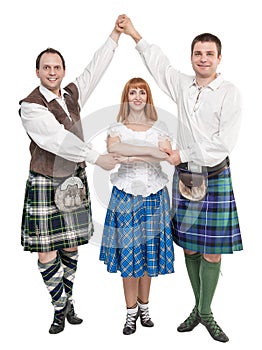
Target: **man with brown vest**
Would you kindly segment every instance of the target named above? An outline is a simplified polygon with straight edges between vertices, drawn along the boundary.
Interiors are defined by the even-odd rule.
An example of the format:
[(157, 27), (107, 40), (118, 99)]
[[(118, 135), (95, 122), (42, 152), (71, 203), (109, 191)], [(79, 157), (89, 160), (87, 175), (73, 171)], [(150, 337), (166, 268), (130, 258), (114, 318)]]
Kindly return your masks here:
[(93, 232), (93, 228), (90, 198), (85, 170), (85, 161), (99, 166), (107, 170), (113, 169), (117, 162), (114, 154), (101, 155), (90, 147), (84, 140), (80, 114), (80, 110), (86, 102), (110, 63), (117, 45), (120, 34), (115, 28), (104, 45), (95, 53), (93, 58), (84, 71), (76, 80), (65, 87), (61, 89), (61, 83), (65, 75), (65, 61), (60, 52), (51, 48), (42, 51), (36, 59), (36, 74), (41, 84), (20, 102), (21, 107), (19, 111), (24, 128), (31, 140), (30, 147), (31, 158), (29, 176), (27, 180), (22, 223), (21, 242), (25, 251), (38, 252), (38, 266), (45, 284), (51, 296), (54, 307), (54, 319), (48, 333), (56, 334), (64, 330), (66, 318), (70, 324), (80, 324), (83, 320), (77, 316), (74, 310), (72, 294), (75, 275), (77, 267), (79, 245), (87, 244)]

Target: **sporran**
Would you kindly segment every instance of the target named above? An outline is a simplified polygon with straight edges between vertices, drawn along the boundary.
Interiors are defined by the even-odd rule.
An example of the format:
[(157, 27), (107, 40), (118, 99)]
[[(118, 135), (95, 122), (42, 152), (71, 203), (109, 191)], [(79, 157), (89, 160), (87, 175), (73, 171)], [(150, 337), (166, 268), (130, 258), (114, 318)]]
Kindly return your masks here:
[(190, 173), (179, 171), (178, 170), (179, 179), (179, 183), (178, 185), (180, 193), (183, 197), (191, 201), (199, 201), (203, 199), (206, 195), (207, 191), (207, 178), (206, 176), (202, 174)]
[(59, 185), (55, 191), (55, 203), (58, 209), (62, 212), (71, 212), (81, 207), (83, 201), (86, 196), (86, 192), (85, 187), (82, 181), (79, 177), (73, 176), (71, 176), (64, 181)]

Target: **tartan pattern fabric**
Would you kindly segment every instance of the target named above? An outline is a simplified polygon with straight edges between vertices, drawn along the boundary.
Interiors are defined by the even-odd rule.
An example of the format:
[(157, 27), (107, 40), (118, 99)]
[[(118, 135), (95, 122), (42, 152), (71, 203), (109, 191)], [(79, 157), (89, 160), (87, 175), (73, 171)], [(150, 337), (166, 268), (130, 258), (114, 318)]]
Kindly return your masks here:
[(114, 186), (112, 192), (106, 216), (100, 252), (100, 258), (107, 266), (107, 270), (112, 273), (120, 271), (122, 277), (142, 277), (145, 272), (151, 277), (161, 274), (174, 273), (174, 255), (170, 211), (170, 201), (167, 189), (164, 188), (156, 193), (146, 197), (138, 196), (134, 196), (121, 190)]
[(174, 242), (178, 245), (185, 249), (201, 253), (212, 254), (219, 254), (232, 253), (243, 249), (236, 204), (232, 187), (230, 168), (228, 168), (219, 174), (207, 179), (207, 194), (203, 200), (198, 202), (189, 201), (181, 196), (178, 189), (178, 175), (176, 170), (173, 179), (172, 209), (173, 233)]
[(48, 291), (50, 293), (55, 310), (59, 311), (59, 310), (63, 309), (67, 301), (67, 298), (64, 290), (63, 281), (63, 269), (59, 255), (53, 260), (44, 264), (38, 261), (38, 267), (43, 279)]
[(73, 212), (67, 213), (63, 213), (59, 211), (54, 202), (55, 190), (59, 184), (63, 181), (63, 179), (47, 177), (30, 171), (26, 186), (25, 196), (21, 229), (21, 243), (25, 251), (38, 252), (44, 252), (57, 250), (77, 246), (88, 243), (89, 240), (93, 233), (93, 227), (90, 198), (85, 169), (79, 169), (76, 175), (80, 177), (86, 189), (86, 196), (81, 207)]
[(61, 260), (64, 272), (63, 275), (63, 281), (64, 287), (67, 297), (68, 300), (73, 301), (72, 297), (74, 280), (77, 268), (78, 258), (78, 254), (77, 250), (72, 252), (63, 250), (59, 250), (58, 254), (59, 253)]

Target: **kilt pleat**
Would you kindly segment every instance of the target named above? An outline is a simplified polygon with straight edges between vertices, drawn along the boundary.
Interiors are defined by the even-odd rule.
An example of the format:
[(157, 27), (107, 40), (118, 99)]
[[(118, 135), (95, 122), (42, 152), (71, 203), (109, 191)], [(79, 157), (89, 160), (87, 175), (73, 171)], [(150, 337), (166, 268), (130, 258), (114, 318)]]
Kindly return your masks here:
[(232, 253), (243, 249), (236, 204), (232, 186), (230, 168), (228, 168), (214, 177), (208, 178), (207, 189), (207, 194), (202, 201), (194, 202), (183, 198), (180, 194), (178, 188), (178, 173), (175, 171), (173, 179), (172, 209), (173, 233), (173, 238), (175, 243), (185, 249), (207, 254), (219, 254)]
[(106, 215), (100, 253), (100, 258), (107, 266), (108, 272), (115, 272), (120, 271), (122, 277), (142, 277), (146, 272), (150, 277), (174, 272), (174, 256), (170, 210), (170, 199), (166, 188), (159, 191), (146, 197), (140, 196), (135, 196), (118, 189), (114, 185)]
[(86, 197), (83, 201), (82, 206), (75, 211), (63, 213), (59, 211), (54, 202), (55, 190), (62, 180), (57, 178), (51, 178), (30, 171), (26, 186), (23, 213), (21, 228), (21, 243), (25, 251), (38, 252), (47, 252), (77, 246), (88, 243), (89, 240), (93, 233), (93, 228), (91, 207), (89, 191), (86, 176), (85, 169), (80, 169), (76, 175), (80, 177), (86, 189)]

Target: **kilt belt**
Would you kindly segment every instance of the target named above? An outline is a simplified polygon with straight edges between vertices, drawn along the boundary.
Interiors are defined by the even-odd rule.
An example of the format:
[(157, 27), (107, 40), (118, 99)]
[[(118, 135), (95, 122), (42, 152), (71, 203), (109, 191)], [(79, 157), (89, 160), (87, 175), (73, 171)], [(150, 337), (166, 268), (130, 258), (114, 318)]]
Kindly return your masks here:
[[(211, 177), (217, 175), (221, 172), (227, 167), (229, 167), (230, 163), (229, 159), (227, 156), (222, 162), (212, 167), (208, 167), (202, 166), (202, 172), (200, 173), (199, 174), (205, 175), (208, 177)], [(188, 162), (184, 162), (186, 163), (181, 163), (177, 166), (175, 167), (179, 170), (181, 170), (190, 171), (189, 167)], [(209, 175), (206, 175), (207, 173)], [(198, 174), (197, 172), (196, 173)]]

